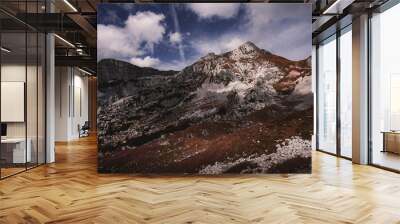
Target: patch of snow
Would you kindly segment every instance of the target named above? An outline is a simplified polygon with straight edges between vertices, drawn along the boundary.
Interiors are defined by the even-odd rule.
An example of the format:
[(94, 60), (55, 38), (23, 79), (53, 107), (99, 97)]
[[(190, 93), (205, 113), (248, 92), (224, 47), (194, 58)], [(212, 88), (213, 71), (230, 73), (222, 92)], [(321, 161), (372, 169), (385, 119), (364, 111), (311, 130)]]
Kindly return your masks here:
[(305, 96), (306, 95), (310, 94), (312, 91), (312, 80), (311, 76), (305, 76), (305, 77), (300, 79), (294, 90), (291, 95)]
[(302, 111), (311, 108), (313, 105), (313, 95), (311, 86), (312, 84), (312, 80), (311, 76), (307, 76), (305, 77), (300, 79), (294, 90), (288, 98), (289, 103), (290, 102), (296, 102), (296, 106), (293, 109), (297, 111)]
[(269, 169), (276, 165), (281, 164), (291, 159), (298, 158), (311, 158), (311, 140), (305, 140), (295, 135), (293, 138), (287, 139), (282, 143), (276, 145), (276, 153), (267, 154), (263, 154), (259, 156), (253, 155), (243, 158), (237, 160), (232, 162), (217, 162), (213, 165), (209, 165), (198, 172), (201, 174), (220, 174), (224, 173), (229, 170), (229, 169), (242, 163), (248, 162), (258, 166), (255, 168), (249, 168), (241, 171), (244, 173), (268, 173)]
[(209, 110), (197, 110), (192, 113), (184, 115), (184, 116), (179, 119), (181, 120), (191, 119), (198, 118), (204, 118), (212, 115), (216, 113), (217, 111), (217, 109), (215, 108), (213, 108)]
[(163, 140), (165, 141), (161, 141), (159, 144), (159, 145), (164, 146), (170, 145), (170, 142), (168, 140)]
[(119, 105), (132, 98), (132, 96), (126, 96), (128, 97), (124, 97), (118, 100), (113, 103), (111, 104), (115, 106), (118, 105)]
[(180, 158), (175, 159), (174, 162), (179, 163), (177, 162), (181, 162), (187, 159), (195, 156), (207, 150), (205, 149), (198, 149), (194, 150), (194, 151), (190, 153), (186, 153), (180, 156)]
[(204, 83), (201, 88), (204, 89), (205, 89), (210, 92), (221, 93), (227, 93), (232, 91), (236, 91), (241, 98), (242, 98), (246, 95), (247, 91), (248, 90), (252, 88), (253, 86), (249, 84), (241, 82), (236, 80), (231, 82), (226, 86), (225, 86), (222, 84), (208, 83)]

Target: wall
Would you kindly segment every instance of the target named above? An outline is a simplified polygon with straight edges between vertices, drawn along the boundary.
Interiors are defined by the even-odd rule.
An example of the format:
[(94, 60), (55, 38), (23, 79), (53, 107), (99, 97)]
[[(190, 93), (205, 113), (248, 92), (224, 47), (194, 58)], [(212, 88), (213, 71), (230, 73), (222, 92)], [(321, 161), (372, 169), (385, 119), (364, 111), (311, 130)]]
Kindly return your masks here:
[(77, 70), (75, 70), (72, 92), (73, 96), (71, 96), (73, 100), (72, 101), (74, 102), (71, 102), (72, 106), (71, 111), (72, 111), (71, 130), (72, 138), (75, 138), (79, 137), (78, 125), (82, 126), (85, 122), (86, 121), (88, 121), (88, 104), (89, 106), (88, 99), (88, 77), (83, 77), (82, 75), (83, 73), (78, 72), (78, 76), (76, 73)]
[(89, 97), (88, 95), (89, 106), (89, 110), (88, 108), (89, 113), (90, 131), (93, 132), (97, 132), (97, 78), (95, 77), (90, 77), (88, 80), (88, 91)]
[(55, 141), (67, 141), (79, 138), (78, 125), (82, 126), (86, 120), (88, 122), (88, 78), (81, 72), (78, 69), (70, 67), (56, 67), (55, 87)]
[[(1, 81), (7, 82), (8, 81), (16, 81), (25, 82), (25, 65), (22, 65), (15, 64), (11, 65), (2, 65), (1, 68)], [(25, 137), (25, 123), (17, 122), (19, 123), (7, 123), (7, 137)], [(2, 110), (7, 108), (1, 108)], [(29, 94), (27, 95), (31, 95), (33, 94)]]
[(68, 112), (69, 104), (68, 102), (69, 98), (68, 94), (69, 82), (70, 84), (69, 68), (65, 67), (56, 67), (55, 72), (56, 73), (55, 80), (55, 128), (55, 140), (58, 141), (68, 140), (68, 124), (69, 110)]
[[(23, 82), (27, 83), (27, 106), (28, 138), (30, 132), (36, 132), (36, 125), (37, 115), (36, 111), (38, 106), (42, 108), (42, 101), (39, 101), (40, 105), (36, 104), (38, 103), (36, 89), (37, 82), (36, 77), (32, 76), (35, 75), (36, 76), (36, 67), (28, 65), (27, 70), (27, 74), (28, 82), (25, 82), (26, 69), (25, 65), (17, 65), (19, 64), (8, 65), (6, 64), (1, 67), (2, 71), (1, 72), (2, 75), (1, 80), (2, 82), (13, 81)], [(7, 129), (7, 133), (8, 137), (25, 137), (25, 123), (19, 122), (14, 123), (8, 123)], [(6, 109), (5, 107), (1, 110)]]
[[(31, 141), (32, 162), (44, 163), (44, 146), (45, 148), (44, 139), (44, 133), (45, 135), (44, 126), (44, 84), (43, 75), (41, 66), (32, 65), (28, 65), (17, 63), (4, 63), (1, 67), (1, 82), (8, 82), (12, 81), (23, 82), (26, 84), (26, 122), (7, 122), (7, 137), (12, 138), (25, 138), (25, 135)], [(1, 108), (1, 110), (7, 110), (7, 108)]]

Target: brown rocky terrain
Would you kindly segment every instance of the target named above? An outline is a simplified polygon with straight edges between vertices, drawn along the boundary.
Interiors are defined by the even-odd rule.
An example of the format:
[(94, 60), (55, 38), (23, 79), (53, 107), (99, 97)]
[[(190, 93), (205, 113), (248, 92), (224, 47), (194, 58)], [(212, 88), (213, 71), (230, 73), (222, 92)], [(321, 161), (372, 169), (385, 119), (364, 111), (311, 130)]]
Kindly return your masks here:
[[(218, 162), (231, 162), (241, 158), (253, 155), (270, 154), (276, 152), (276, 145), (292, 136), (299, 136), (305, 139), (310, 139), (312, 132), (313, 119), (312, 118), (312, 109), (305, 111), (304, 114), (290, 114), (280, 117), (267, 115), (271, 112), (267, 107), (246, 117), (239, 122), (235, 121), (229, 121), (207, 122), (191, 126), (183, 130), (162, 135), (161, 137), (131, 150), (123, 150), (104, 158), (103, 168), (110, 172), (145, 173), (197, 173), (206, 166)], [(270, 173), (279, 173), (308, 172), (311, 168), (311, 157), (305, 158), (298, 157), (289, 160), (282, 164), (277, 165), (271, 168)], [(256, 168), (257, 164), (247, 163), (241, 163), (230, 168), (226, 173), (239, 173), (244, 169), (248, 167)]]
[[(211, 53), (180, 71), (161, 71), (151, 68), (143, 68), (124, 62), (108, 59), (99, 62), (98, 95), (98, 110), (99, 172), (161, 173), (193, 173), (210, 174), (236, 172), (253, 172), (257, 173), (276, 172), (287, 170), (291, 172), (302, 172), (309, 171), (309, 153), (312, 124), (312, 112), (313, 96), (311, 90), (310, 58), (299, 61), (291, 61), (259, 48), (249, 41), (238, 48), (220, 55)], [(298, 164), (291, 169), (283, 164)]]

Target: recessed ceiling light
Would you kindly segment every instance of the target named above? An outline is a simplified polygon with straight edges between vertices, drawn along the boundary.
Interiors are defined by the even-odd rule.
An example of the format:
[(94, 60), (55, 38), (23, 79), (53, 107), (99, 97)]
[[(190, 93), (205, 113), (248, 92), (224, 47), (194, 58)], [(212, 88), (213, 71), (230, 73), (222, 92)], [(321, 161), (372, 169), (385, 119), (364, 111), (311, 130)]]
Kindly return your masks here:
[(92, 74), (87, 71), (82, 69), (78, 67), (78, 71), (79, 70), (84, 73), (90, 76), (92, 76)]
[(75, 45), (74, 45), (70, 42), (60, 36), (56, 34), (53, 35), (68, 45), (74, 48), (75, 48)]
[(337, 0), (332, 4), (325, 10), (324, 11), (322, 14), (326, 14), (331, 13), (330, 11), (336, 7), (337, 7), (337, 6), (341, 0)]
[(12, 51), (4, 47), (1, 47), (1, 51), (3, 51), (7, 53), (10, 53)]
[(328, 7), (322, 14), (327, 15), (331, 14), (335, 15), (342, 14), (344, 9), (346, 8), (354, 2), (356, 1), (354, 0), (336, 0), (329, 6)]
[(67, 4), (73, 11), (78, 12), (78, 10), (67, 0), (63, 0), (65, 4)]

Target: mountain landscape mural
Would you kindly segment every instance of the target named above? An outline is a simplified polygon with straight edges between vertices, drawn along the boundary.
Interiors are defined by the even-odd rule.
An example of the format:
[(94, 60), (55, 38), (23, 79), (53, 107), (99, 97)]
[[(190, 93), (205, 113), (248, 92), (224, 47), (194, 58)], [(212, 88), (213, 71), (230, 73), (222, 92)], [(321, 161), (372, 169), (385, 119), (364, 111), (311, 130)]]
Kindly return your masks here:
[[(265, 173), (311, 173), (311, 138), (313, 131), (313, 100), (311, 70), (311, 41), (305, 40), (302, 44), (308, 46), (280, 51), (276, 45), (292, 44), (277, 40), (258, 38), (240, 32), (236, 34), (231, 32), (239, 27), (251, 33), (251, 21), (243, 20), (250, 15), (254, 16), (255, 5), (271, 12), (282, 10), (295, 10), (300, 11), (294, 16), (277, 21), (297, 24), (301, 20), (310, 19), (308, 6), (293, 4), (282, 6), (278, 4), (219, 4), (220, 11), (206, 19), (197, 9), (208, 5), (200, 3), (195, 6), (170, 4), (155, 5), (103, 4), (99, 9), (125, 10), (128, 17), (99, 28), (99, 46), (103, 44), (102, 35), (106, 36), (109, 29), (124, 29), (128, 33), (134, 17), (140, 14), (147, 23), (151, 13), (160, 15), (158, 24), (165, 28), (159, 42), (144, 41), (133, 47), (139, 53), (130, 55), (112, 51), (112, 44), (104, 45), (104, 51), (100, 47), (98, 66), (98, 128), (99, 158), (98, 171), (105, 173), (124, 173), (219, 174), (238, 173), (242, 174)], [(209, 46), (208, 54), (198, 47), (202, 42), (192, 29), (184, 31), (186, 25), (182, 23), (178, 30), (176, 24), (189, 10), (192, 14), (194, 24), (203, 27), (202, 22), (210, 26), (230, 23), (231, 29), (225, 30), (233, 38), (224, 40), (229, 46), (221, 47), (224, 43)], [(214, 36), (208, 43), (215, 42), (226, 37), (224, 33), (217, 35), (203, 28), (207, 37)], [(227, 10), (233, 11), (232, 6), (237, 7), (234, 18), (227, 18)], [(168, 20), (171, 15), (175, 31), (168, 31)], [(270, 46), (264, 42), (275, 42), (274, 52), (261, 46)], [(290, 28), (290, 26), (280, 28), (270, 24), (272, 32)], [(171, 41), (172, 36), (176, 32), (180, 33), (179, 41)], [(296, 42), (300, 35), (288, 38)], [(312, 33), (310, 27), (302, 32)], [(126, 39), (142, 36), (134, 34)], [(166, 49), (169, 42), (172, 51)], [(103, 15), (104, 22), (110, 19)]]

